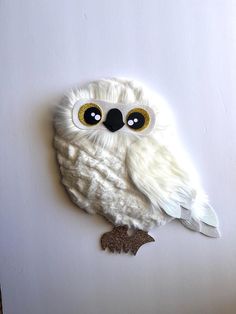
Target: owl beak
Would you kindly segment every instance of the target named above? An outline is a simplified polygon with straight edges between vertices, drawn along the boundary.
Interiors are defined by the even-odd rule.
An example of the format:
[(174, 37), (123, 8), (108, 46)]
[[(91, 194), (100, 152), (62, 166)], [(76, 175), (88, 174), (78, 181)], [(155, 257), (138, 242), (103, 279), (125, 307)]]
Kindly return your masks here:
[(103, 123), (108, 130), (112, 132), (119, 131), (117, 130), (121, 129), (124, 125), (122, 114), (120, 110), (116, 108), (112, 109), (110, 109), (107, 114), (106, 119)]

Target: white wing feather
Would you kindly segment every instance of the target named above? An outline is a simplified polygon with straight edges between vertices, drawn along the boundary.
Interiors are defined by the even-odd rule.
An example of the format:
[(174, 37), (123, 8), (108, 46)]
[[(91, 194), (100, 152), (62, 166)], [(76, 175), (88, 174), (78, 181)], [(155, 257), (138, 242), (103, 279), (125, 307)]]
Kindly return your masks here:
[(151, 202), (154, 208), (161, 209), (172, 217), (181, 219), (181, 222), (187, 227), (193, 230), (201, 232), (209, 236), (215, 237), (219, 236), (218, 220), (215, 212), (209, 204), (206, 196), (199, 185), (192, 180), (191, 175), (185, 168), (185, 160), (182, 165), (178, 158), (165, 145), (159, 144), (153, 137), (148, 137), (140, 140), (131, 145), (127, 153), (127, 160), (126, 158), (128, 172), (131, 179), (135, 185)]

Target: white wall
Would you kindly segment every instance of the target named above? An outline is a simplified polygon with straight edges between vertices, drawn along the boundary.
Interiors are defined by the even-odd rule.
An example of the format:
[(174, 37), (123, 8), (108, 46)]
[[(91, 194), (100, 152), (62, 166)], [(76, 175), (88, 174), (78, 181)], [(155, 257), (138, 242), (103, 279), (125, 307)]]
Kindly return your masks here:
[[(0, 258), (0, 279), (2, 287), (5, 314), (133, 314), (232, 314), (236, 313), (236, 155), (236, 1), (222, 0), (52, 0), (32, 1), (2, 0), (0, 4), (0, 50), (1, 102), (0, 107), (1, 161)], [(136, 257), (125, 255), (111, 255), (100, 250), (99, 241), (100, 235), (110, 229), (110, 225), (101, 218), (87, 215), (73, 205), (60, 184), (52, 143), (52, 134), (51, 112), (58, 100), (69, 88), (103, 76), (125, 76), (142, 81), (166, 97), (171, 104), (178, 122), (179, 131), (202, 177), (203, 184), (219, 216), (223, 235), (221, 240), (210, 239), (186, 229), (175, 221), (162, 229), (151, 232), (158, 242), (143, 247)]]

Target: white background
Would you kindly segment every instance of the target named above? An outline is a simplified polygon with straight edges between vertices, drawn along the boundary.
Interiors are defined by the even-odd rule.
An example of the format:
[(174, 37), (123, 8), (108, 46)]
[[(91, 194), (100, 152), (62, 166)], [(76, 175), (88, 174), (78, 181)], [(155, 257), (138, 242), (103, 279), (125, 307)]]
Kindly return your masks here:
[[(236, 314), (236, 90), (236, 1), (224, 0), (40, 0), (1, 0), (0, 5), (0, 35), (1, 39), (0, 56), (1, 99), (0, 106), (1, 209), (0, 222), (0, 276), (5, 314), (191, 314)], [(99, 241), (101, 235), (112, 227), (102, 218), (86, 214), (72, 204), (61, 185), (52, 144), (52, 111), (61, 96), (70, 88), (104, 76), (124, 76), (139, 80), (164, 96), (170, 103), (175, 114), (180, 135), (202, 177), (203, 184), (220, 219), (223, 238), (211, 239), (190, 231), (177, 222), (151, 232), (157, 242), (143, 246), (136, 257), (125, 255), (113, 255), (100, 250)]]

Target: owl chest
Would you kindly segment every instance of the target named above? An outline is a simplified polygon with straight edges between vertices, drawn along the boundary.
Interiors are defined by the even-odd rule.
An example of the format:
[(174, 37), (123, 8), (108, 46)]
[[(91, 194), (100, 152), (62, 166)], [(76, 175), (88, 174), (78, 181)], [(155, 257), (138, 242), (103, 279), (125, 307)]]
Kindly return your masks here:
[(121, 154), (118, 155), (106, 150), (95, 153), (86, 150), (80, 149), (77, 157), (75, 170), (76, 182), (76, 188), (85, 196), (90, 199), (101, 199), (105, 198), (108, 199), (108, 195), (120, 194), (119, 191), (125, 191), (130, 189), (130, 183), (125, 164), (125, 156)]

